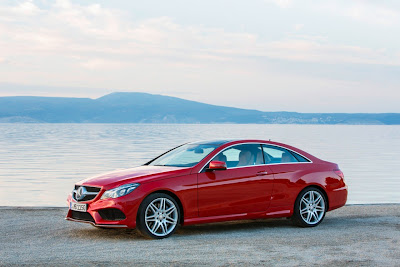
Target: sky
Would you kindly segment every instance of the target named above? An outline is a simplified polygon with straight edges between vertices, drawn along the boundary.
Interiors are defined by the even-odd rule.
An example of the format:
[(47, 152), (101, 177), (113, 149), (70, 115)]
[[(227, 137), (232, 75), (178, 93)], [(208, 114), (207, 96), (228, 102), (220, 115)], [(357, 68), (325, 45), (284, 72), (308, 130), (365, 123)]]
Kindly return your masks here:
[(326, 112), (367, 112), (371, 113), (400, 112), (400, 1), (357, 1), (339, 0), (335, 1), (281, 0), (204, 0), (200, 1), (182, 0), (111, 1), (67, 0), (51, 1), (47, 0), (17, 1), (0, 0), (0, 96), (25, 95), (83, 97), (96, 98), (112, 92), (122, 91), (143, 92), (173, 96), (212, 104), (268, 111)]

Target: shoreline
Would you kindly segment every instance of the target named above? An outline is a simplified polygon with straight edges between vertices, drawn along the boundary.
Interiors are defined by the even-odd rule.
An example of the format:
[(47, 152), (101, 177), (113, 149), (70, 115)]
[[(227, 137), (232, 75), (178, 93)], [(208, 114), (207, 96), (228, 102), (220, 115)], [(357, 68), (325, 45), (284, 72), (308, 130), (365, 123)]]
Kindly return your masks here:
[[(15, 209), (21, 210), (28, 209), (26, 210), (33, 209), (63, 209), (63, 208), (67, 209), (69, 207), (65, 206), (0, 206), (0, 210)], [(350, 206), (368, 206), (395, 205), (400, 205), (400, 202), (391, 202), (389, 203), (363, 203), (349, 204), (345, 204), (344, 208), (345, 207)]]
[(1, 207), (0, 226), (1, 235), (0, 266), (16, 265), (87, 266), (99, 265), (180, 266), (192, 265), (197, 266), (257, 266), (261, 265), (284, 266), (312, 265), (329, 266), (400, 266), (400, 256), (398, 249), (400, 242), (400, 204), (395, 204), (349, 205), (327, 213), (323, 222), (315, 228), (296, 228), (288, 219), (264, 219), (205, 224), (181, 227), (174, 235), (166, 239), (158, 240), (146, 240), (131, 229), (98, 229), (87, 224), (64, 221), (67, 208), (45, 207)]

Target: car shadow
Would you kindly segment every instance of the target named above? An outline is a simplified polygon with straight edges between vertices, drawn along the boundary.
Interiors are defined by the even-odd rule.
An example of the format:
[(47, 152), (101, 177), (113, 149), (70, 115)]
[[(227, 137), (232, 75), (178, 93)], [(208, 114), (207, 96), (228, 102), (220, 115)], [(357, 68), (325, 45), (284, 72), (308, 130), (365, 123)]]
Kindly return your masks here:
[[(205, 224), (193, 225), (180, 227), (172, 237), (180, 237), (200, 235), (220, 233), (239, 232), (249, 232), (267, 228), (268, 229), (293, 227), (291, 221), (284, 218), (279, 219), (265, 219), (249, 220), (213, 223)], [(96, 239), (129, 240), (135, 239), (138, 240), (150, 240), (138, 233), (135, 229), (121, 229), (107, 228), (103, 229), (85, 225), (84, 228), (74, 226), (73, 229), (69, 229), (67, 234), (69, 238)]]
[(108, 240), (122, 240), (141, 239), (145, 240), (145, 238), (138, 233), (135, 229), (121, 229), (107, 228), (103, 229), (94, 227), (85, 226), (84, 228), (80, 228), (78, 229), (74, 227), (74, 229), (69, 229), (67, 234), (69, 238), (89, 239), (92, 240), (98, 239), (101, 240), (107, 239)]
[(212, 223), (206, 224), (194, 225), (186, 226), (179, 228), (176, 234), (184, 236), (187, 235), (194, 235), (212, 233), (240, 232), (244, 231), (248, 232), (255, 231), (262, 229), (268, 229), (279, 228), (292, 227), (293, 225), (291, 221), (284, 218), (280, 218), (278, 219), (265, 219), (249, 220), (226, 222)]
[[(256, 234), (261, 231), (272, 231), (274, 232), (278, 230), (291, 231), (299, 228), (286, 218), (277, 218), (275, 219), (266, 219), (246, 220), (223, 222), (203, 224), (193, 225), (180, 227), (168, 240), (187, 237), (212, 235), (219, 234), (243, 234), (243, 232), (250, 234)], [(139, 234), (136, 229), (119, 229), (109, 228), (104, 229), (98, 228), (89, 225), (73, 224), (63, 232), (69, 237), (74, 239), (78, 238), (82, 239), (101, 240), (152, 240)], [(357, 227), (361, 224), (366, 224), (370, 225), (379, 224), (383, 224), (382, 220), (376, 220), (376, 216), (366, 216), (362, 218), (359, 216), (336, 216), (325, 218), (321, 225), (317, 227), (318, 232), (324, 231), (328, 228), (345, 229)], [(302, 228), (306, 231), (310, 230), (315, 231), (315, 228)]]

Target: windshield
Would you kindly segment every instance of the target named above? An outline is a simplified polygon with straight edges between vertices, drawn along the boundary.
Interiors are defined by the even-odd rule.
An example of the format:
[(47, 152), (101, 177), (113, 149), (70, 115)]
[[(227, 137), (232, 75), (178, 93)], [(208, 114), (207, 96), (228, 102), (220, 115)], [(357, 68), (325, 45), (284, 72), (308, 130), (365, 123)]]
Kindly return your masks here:
[(155, 166), (164, 166), (185, 167), (190, 167), (194, 166), (214, 150), (218, 147), (218, 145), (210, 144), (187, 144), (182, 146), (178, 147), (154, 160), (148, 165)]

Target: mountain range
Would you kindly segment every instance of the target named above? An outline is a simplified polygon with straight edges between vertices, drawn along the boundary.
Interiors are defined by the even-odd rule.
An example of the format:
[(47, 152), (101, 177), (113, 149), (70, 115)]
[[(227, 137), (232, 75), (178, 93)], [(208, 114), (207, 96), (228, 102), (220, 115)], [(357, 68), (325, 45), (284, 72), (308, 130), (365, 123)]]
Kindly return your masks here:
[(268, 112), (213, 105), (168, 96), (134, 92), (115, 92), (96, 99), (86, 98), (50, 97), (26, 96), (0, 97), (0, 122), (7, 123), (13, 122), (32, 123), (247, 123), (270, 124), (373, 124), (400, 125), (400, 113), (308, 113), (286, 112)]

